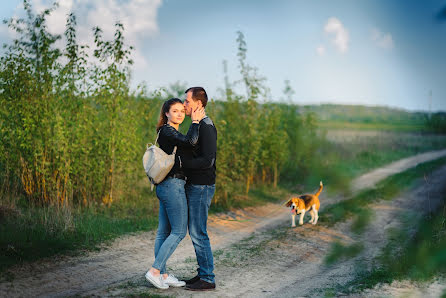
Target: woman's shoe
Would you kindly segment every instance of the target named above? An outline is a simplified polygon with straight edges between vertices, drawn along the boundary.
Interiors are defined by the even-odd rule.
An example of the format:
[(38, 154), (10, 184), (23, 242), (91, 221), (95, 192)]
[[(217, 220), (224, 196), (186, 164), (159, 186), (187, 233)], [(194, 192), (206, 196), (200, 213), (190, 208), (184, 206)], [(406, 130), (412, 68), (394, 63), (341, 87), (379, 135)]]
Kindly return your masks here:
[(178, 287), (182, 287), (186, 285), (186, 282), (182, 281), (179, 281), (173, 274), (169, 274), (167, 278), (163, 280), (165, 284), (169, 285), (167, 286)]
[(158, 276), (154, 276), (149, 270), (145, 275), (146, 280), (153, 284), (156, 287), (160, 289), (168, 289), (169, 287), (169, 285), (164, 282), (161, 274)]

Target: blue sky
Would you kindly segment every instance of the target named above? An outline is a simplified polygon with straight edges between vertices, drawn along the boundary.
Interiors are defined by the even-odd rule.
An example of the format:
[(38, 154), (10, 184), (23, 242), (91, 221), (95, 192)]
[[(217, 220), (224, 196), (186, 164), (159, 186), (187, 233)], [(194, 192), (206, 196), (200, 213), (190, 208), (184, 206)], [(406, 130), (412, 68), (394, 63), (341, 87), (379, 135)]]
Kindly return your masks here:
[[(446, 5), (446, 0), (415, 1), (353, 0), (275, 1), (233, 0), (61, 0), (59, 8), (49, 21), (50, 29), (57, 34), (63, 32), (64, 17), (71, 9), (78, 15), (79, 38), (82, 43), (92, 43), (90, 28), (95, 25), (103, 27), (106, 34), (111, 34), (115, 20), (120, 20), (127, 29), (126, 39), (135, 46), (132, 86), (145, 81), (151, 90), (179, 81), (191, 86), (201, 85), (206, 88), (211, 97), (220, 98), (220, 93), (216, 90), (223, 87), (223, 72), (222, 61), (227, 59), (231, 81), (238, 80), (236, 32), (240, 30), (244, 33), (248, 48), (247, 59), (249, 64), (258, 68), (259, 73), (267, 78), (266, 85), (270, 88), (273, 101), (283, 98), (284, 81), (289, 80), (294, 91), (293, 102), (301, 104), (336, 103), (382, 105), (413, 110), (429, 110), (429, 93), (432, 89), (431, 110), (446, 110), (446, 21), (441, 22), (435, 17)], [(20, 0), (2, 1), (0, 15), (3, 19), (22, 13)], [(51, 4), (51, 0), (33, 0), (34, 9), (39, 10)], [(11, 33), (3, 27), (0, 31), (0, 42), (8, 42), (11, 38)]]

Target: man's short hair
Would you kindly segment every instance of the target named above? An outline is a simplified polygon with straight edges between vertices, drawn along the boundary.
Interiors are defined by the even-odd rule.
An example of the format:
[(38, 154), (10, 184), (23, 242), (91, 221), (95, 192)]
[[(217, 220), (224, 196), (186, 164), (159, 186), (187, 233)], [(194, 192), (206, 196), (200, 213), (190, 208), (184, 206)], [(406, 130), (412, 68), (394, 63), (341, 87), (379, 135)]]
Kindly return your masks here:
[(192, 98), (194, 101), (198, 101), (199, 99), (202, 103), (202, 107), (206, 107), (208, 99), (207, 94), (204, 88), (202, 87), (190, 87), (192, 88), (188, 88), (185, 92), (186, 94), (190, 91), (192, 91)]

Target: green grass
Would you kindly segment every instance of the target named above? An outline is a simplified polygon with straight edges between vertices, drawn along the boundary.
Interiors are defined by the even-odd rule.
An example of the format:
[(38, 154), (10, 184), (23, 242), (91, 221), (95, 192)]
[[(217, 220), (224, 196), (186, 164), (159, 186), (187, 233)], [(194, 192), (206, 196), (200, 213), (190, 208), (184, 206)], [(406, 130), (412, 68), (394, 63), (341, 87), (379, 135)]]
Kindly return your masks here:
[[(408, 224), (399, 229), (394, 229), (389, 232), (389, 242), (378, 257), (372, 263), (372, 270), (361, 269), (370, 267), (359, 263), (356, 278), (347, 284), (339, 287), (338, 291), (346, 293), (359, 292), (367, 288), (372, 288), (380, 283), (390, 283), (395, 280), (427, 281), (440, 274), (446, 275), (446, 194), (444, 194), (443, 205), (433, 213), (423, 217), (417, 222), (413, 222), (413, 217), (405, 218), (410, 225), (410, 229)], [(414, 168), (388, 178), (380, 183), (375, 189), (364, 191), (350, 200), (338, 203), (327, 208), (324, 212), (324, 216), (319, 219), (326, 224), (331, 225), (337, 222), (344, 220), (350, 217), (356, 212), (364, 210), (369, 203), (378, 200), (391, 199), (400, 192), (409, 188), (415, 180), (433, 171), (446, 163), (446, 158), (441, 158), (434, 161), (424, 163)], [(330, 265), (343, 258), (354, 256), (359, 253), (362, 247), (360, 243), (354, 243), (348, 247), (340, 243), (334, 243), (325, 260), (326, 264)]]
[(402, 124), (384, 123), (372, 123), (356, 122), (334, 121), (320, 121), (319, 127), (329, 129), (347, 129), (370, 130), (382, 130), (400, 132), (427, 132), (431, 130), (424, 124), (414, 124), (406, 123)]
[(442, 135), (437, 135), (417, 133), (398, 133), (385, 131), (331, 130), (327, 130), (326, 135), (329, 142), (322, 147), (327, 149), (325, 149), (326, 162), (330, 168), (336, 169), (336, 172), (341, 173), (350, 179), (363, 173), (369, 170), (389, 163), (393, 161), (428, 151), (446, 149), (446, 136)]
[(414, 181), (433, 171), (446, 163), (446, 158), (441, 158), (430, 162), (426, 162), (404, 172), (392, 176), (378, 183), (375, 188), (363, 191), (351, 198), (329, 206), (324, 209), (323, 216), (320, 217), (319, 221), (324, 224), (331, 226), (340, 221), (344, 221), (349, 218), (354, 217), (354, 221), (353, 226), (358, 233), (363, 231), (369, 221), (372, 217), (369, 210), (366, 209), (368, 205), (379, 200), (386, 200), (391, 199), (412, 185)]
[(212, 204), (209, 211), (210, 214), (213, 214), (227, 211), (231, 209), (237, 209), (255, 206), (263, 205), (267, 203), (275, 203), (282, 202), (286, 199), (290, 192), (286, 187), (280, 185), (275, 189), (270, 185), (259, 185), (251, 189), (248, 194), (244, 194), (243, 187), (242, 185), (234, 185), (235, 190), (230, 199), (225, 204), (221, 203), (217, 204)]
[(75, 253), (84, 250), (97, 249), (101, 243), (111, 240), (121, 235), (137, 231), (145, 231), (150, 230), (157, 226), (157, 217), (153, 215), (152, 204), (147, 201), (139, 200), (117, 202), (112, 207), (82, 208), (31, 207), (22, 199), (17, 201), (15, 207), (2, 207), (0, 221), (0, 272), (12, 265), (36, 260), (41, 258), (48, 257), (61, 253)]
[(445, 195), (442, 207), (432, 214), (421, 219), (418, 223), (414, 223), (415, 231), (408, 229), (393, 230), (389, 236), (389, 242), (380, 255), (376, 259), (372, 261), (373, 266), (371, 270), (360, 269), (368, 266), (358, 265), (358, 270), (356, 278), (345, 285), (340, 286), (339, 290), (345, 293), (360, 292), (366, 289), (372, 288), (379, 284), (384, 283), (389, 284), (396, 280), (411, 280), (417, 282), (422, 282), (429, 281), (441, 275), (446, 277), (446, 193)]
[(336, 242), (332, 245), (330, 253), (325, 257), (324, 262), (327, 265), (331, 265), (338, 261), (342, 259), (348, 259), (357, 256), (364, 248), (362, 244), (360, 243), (354, 243), (350, 245), (347, 246), (339, 242)]

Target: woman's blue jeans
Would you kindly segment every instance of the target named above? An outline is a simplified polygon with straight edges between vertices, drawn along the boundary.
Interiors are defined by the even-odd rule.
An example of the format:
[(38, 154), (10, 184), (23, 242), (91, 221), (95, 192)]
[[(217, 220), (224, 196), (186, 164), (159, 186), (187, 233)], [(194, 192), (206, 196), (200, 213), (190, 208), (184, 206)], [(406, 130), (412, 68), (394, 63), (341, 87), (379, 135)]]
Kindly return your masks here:
[(168, 259), (176, 249), (179, 243), (185, 236), (187, 232), (188, 216), (188, 210), (185, 192), (185, 180), (174, 178), (168, 178), (156, 186), (156, 193), (160, 203), (159, 210), (159, 223), (155, 243), (155, 261), (152, 266), (152, 267), (160, 270), (161, 275), (166, 273), (166, 263)]

